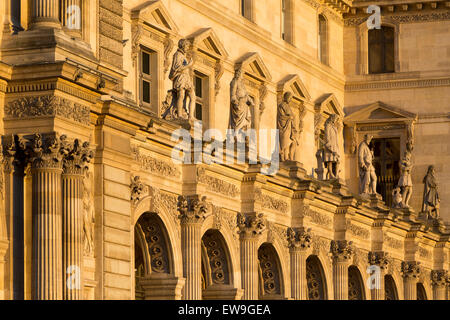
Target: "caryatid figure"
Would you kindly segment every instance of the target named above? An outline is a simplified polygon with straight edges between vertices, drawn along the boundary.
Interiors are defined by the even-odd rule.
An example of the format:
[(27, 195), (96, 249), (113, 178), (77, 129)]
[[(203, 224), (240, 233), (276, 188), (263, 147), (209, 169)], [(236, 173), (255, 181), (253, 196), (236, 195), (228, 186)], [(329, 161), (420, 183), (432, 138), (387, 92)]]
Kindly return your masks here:
[(377, 178), (373, 164), (373, 151), (368, 147), (373, 137), (367, 134), (364, 137), (364, 141), (361, 142), (358, 148), (358, 162), (359, 166), (360, 188), (360, 194), (376, 194), (376, 190)]
[(290, 105), (293, 95), (291, 92), (286, 92), (283, 96), (283, 101), (278, 105), (277, 126), (279, 131), (280, 143), (280, 153), (281, 161), (292, 160), (294, 161), (297, 147), (299, 144), (297, 134), (298, 136), (298, 130), (295, 123), (295, 116), (292, 111)]
[[(169, 74), (169, 78), (173, 83), (173, 89), (176, 94), (176, 101), (175, 105), (178, 114), (178, 118), (186, 118), (183, 110), (183, 106), (189, 114), (189, 119), (194, 119), (195, 111), (195, 102), (196, 98), (195, 93), (195, 89), (193, 83), (193, 78), (191, 72), (191, 68), (194, 62), (192, 58), (188, 60), (187, 55), (187, 51), (189, 47), (189, 42), (185, 38), (178, 41), (178, 49), (173, 57), (171, 69)], [(189, 107), (186, 109), (185, 103), (187, 102), (187, 98), (189, 98)]]
[(438, 218), (439, 214), (440, 200), (437, 188), (437, 182), (435, 176), (435, 169), (433, 165), (429, 165), (427, 173), (423, 180), (424, 186), (423, 202), (422, 211), (427, 213), (428, 217)]
[(253, 107), (255, 106), (253, 98), (249, 95), (247, 91), (243, 80), (243, 76), (242, 69), (240, 68), (236, 70), (234, 78), (231, 82), (230, 89), (231, 106), (230, 121), (230, 128), (235, 130), (236, 133), (242, 130), (246, 130), (250, 128), (251, 124), (251, 115), (249, 107)]
[(339, 149), (339, 134), (337, 126), (338, 116), (333, 114), (325, 121), (324, 134), (323, 160), (327, 171), (326, 179), (336, 179), (339, 172), (338, 172), (340, 160)]
[(409, 208), (409, 201), (411, 197), (412, 193), (412, 185), (413, 187), (411, 176), (412, 165), (411, 162), (411, 153), (408, 151), (406, 151), (403, 159), (402, 160), (400, 165), (401, 169), (401, 174), (400, 178), (398, 182), (398, 187), (400, 187), (402, 191), (402, 208)]

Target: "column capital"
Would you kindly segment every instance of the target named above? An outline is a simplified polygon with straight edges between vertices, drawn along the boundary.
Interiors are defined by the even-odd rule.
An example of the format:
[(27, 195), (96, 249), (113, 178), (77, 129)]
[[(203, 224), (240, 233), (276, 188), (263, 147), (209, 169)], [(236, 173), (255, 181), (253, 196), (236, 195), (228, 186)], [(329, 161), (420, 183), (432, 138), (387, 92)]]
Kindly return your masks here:
[(420, 275), (421, 273), (420, 262), (414, 261), (407, 262), (403, 261), (401, 265), (401, 273), (404, 279), (417, 279)]
[(62, 169), (63, 161), (62, 163), (63, 158), (66, 153), (64, 142), (66, 141), (61, 141), (59, 136), (57, 133), (53, 133), (47, 134), (43, 137), (40, 133), (36, 133), (31, 140), (31, 144), (29, 148), (29, 152), (31, 164), (33, 169)]
[(332, 240), (331, 242), (330, 249), (330, 253), (333, 260), (333, 261), (338, 262), (348, 262), (352, 259), (354, 252), (353, 245), (352, 241), (342, 240)]
[(266, 228), (266, 220), (263, 213), (255, 214), (250, 214), (238, 213), (237, 220), (237, 225), (239, 229), (239, 234), (241, 235), (241, 239), (255, 239), (262, 234), (262, 233)]
[(63, 174), (84, 175), (87, 169), (87, 165), (91, 160), (94, 156), (94, 151), (90, 147), (90, 143), (86, 141), (87, 142), (82, 142), (78, 139), (74, 139), (73, 143), (69, 143), (66, 136), (62, 135), (60, 138), (60, 149), (63, 156)]
[(4, 166), (4, 170), (10, 173), (14, 171), (14, 166), (24, 166), (26, 162), (27, 140), (21, 135), (10, 135), (9, 137), (5, 137), (3, 141), (3, 146), (0, 146), (2, 150), (2, 155), (3, 155), (2, 159)]
[(179, 214), (179, 218), (182, 224), (194, 224), (198, 223), (201, 224), (205, 219), (207, 215), (208, 211), (208, 207), (206, 201), (206, 196), (201, 197), (198, 195), (191, 195), (189, 196), (179, 196), (177, 205)]
[(378, 266), (382, 269), (386, 269), (389, 263), (388, 258), (388, 253), (383, 251), (372, 251), (368, 253), (368, 261), (370, 265), (374, 265)]
[(447, 285), (449, 280), (448, 273), (448, 271), (446, 270), (432, 270), (431, 273), (431, 278), (432, 286), (435, 287), (443, 287)]
[(287, 230), (287, 234), (288, 246), (292, 251), (305, 251), (309, 248), (310, 248), (312, 241), (311, 229), (299, 228), (290, 228), (290, 226)]

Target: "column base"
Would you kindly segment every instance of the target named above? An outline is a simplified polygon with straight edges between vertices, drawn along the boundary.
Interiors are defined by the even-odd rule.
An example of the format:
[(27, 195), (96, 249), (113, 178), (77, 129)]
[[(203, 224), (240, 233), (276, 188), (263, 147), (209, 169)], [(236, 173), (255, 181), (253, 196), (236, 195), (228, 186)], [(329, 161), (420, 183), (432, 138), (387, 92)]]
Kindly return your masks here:
[(34, 18), (32, 23), (30, 25), (29, 30), (44, 29), (60, 29), (62, 28), (61, 24), (58, 19), (48, 18)]
[(231, 286), (227, 285), (213, 285), (202, 291), (202, 299), (207, 300), (241, 300), (243, 295), (244, 291), (243, 289), (235, 288)]
[(9, 246), (9, 241), (7, 240), (0, 240), (0, 300), (5, 300), (6, 296), (5, 287), (6, 283), (5, 279), (6, 273), (7, 275), (5, 268), (6, 257), (5, 256), (8, 250)]
[(165, 275), (152, 275), (142, 278), (139, 283), (144, 290), (144, 300), (181, 300), (182, 294), (182, 290), (185, 284), (186, 278), (175, 277), (171, 275), (163, 274)]

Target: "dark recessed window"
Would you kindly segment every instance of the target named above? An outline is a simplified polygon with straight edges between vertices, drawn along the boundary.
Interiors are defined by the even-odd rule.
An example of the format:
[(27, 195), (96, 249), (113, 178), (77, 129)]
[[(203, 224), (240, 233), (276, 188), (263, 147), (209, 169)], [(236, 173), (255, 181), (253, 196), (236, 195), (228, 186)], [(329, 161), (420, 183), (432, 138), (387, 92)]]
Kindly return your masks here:
[(382, 26), (381, 29), (373, 29), (368, 31), (368, 37), (369, 73), (390, 73), (395, 72), (394, 53), (394, 28), (392, 27)]

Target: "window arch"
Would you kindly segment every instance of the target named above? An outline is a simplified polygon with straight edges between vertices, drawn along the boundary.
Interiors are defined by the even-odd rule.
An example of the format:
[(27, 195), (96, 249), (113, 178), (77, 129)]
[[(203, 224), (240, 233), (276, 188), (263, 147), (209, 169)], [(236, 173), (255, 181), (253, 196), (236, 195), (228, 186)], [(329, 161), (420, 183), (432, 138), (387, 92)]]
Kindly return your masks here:
[(352, 265), (348, 269), (348, 300), (365, 300), (364, 287), (362, 278), (360, 273), (357, 267)]
[(314, 255), (312, 255), (307, 258), (306, 263), (306, 272), (307, 288), (308, 300), (327, 300), (327, 293), (325, 276), (323, 268), (321, 263), (318, 257)]
[(323, 14), (320, 14), (318, 18), (318, 33), (319, 41), (318, 46), (319, 60), (324, 64), (328, 65), (328, 24), (327, 20)]
[(369, 73), (390, 73), (395, 72), (395, 54), (394, 47), (395, 31), (394, 27), (386, 26), (382, 26), (381, 29), (372, 29), (368, 31), (368, 51)]

